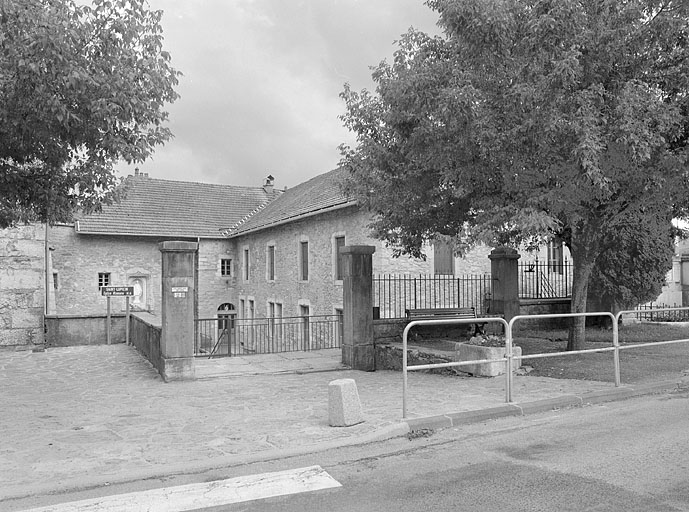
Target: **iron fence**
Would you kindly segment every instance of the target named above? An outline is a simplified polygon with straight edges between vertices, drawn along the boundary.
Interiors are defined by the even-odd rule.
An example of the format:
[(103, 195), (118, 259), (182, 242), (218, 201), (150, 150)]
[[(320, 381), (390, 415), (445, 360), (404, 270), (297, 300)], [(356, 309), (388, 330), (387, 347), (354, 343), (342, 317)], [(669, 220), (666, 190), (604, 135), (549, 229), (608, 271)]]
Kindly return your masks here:
[(432, 275), (380, 274), (373, 277), (373, 305), (380, 318), (405, 318), (405, 309), (474, 307), (478, 315), (486, 314), (492, 291), (492, 278), (490, 274), (457, 276), (447, 275)]
[(685, 309), (678, 309), (684, 306), (676, 304), (670, 305), (652, 302), (645, 304), (639, 305), (634, 308), (635, 316), (638, 320), (642, 320), (656, 322), (680, 322), (689, 321), (689, 312)]
[(571, 297), (572, 293), (572, 288), (573, 266), (570, 260), (548, 261), (540, 261), (537, 257), (534, 261), (519, 263), (519, 294), (520, 298), (530, 298), (534, 299), (547, 298), (562, 298)]
[(236, 318), (233, 314), (217, 318), (195, 319), (195, 335), (194, 356), (205, 357), (233, 356), (316, 350), (341, 347), (343, 332), (342, 315), (332, 315), (264, 318)]

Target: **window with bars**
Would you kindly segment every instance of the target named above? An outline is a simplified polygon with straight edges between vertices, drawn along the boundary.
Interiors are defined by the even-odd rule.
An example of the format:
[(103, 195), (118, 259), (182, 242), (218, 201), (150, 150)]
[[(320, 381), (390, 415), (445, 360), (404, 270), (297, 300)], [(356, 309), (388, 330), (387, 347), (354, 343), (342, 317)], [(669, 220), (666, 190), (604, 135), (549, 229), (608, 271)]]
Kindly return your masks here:
[(104, 287), (110, 286), (111, 280), (111, 273), (107, 272), (99, 272), (98, 275), (98, 288), (99, 290)]

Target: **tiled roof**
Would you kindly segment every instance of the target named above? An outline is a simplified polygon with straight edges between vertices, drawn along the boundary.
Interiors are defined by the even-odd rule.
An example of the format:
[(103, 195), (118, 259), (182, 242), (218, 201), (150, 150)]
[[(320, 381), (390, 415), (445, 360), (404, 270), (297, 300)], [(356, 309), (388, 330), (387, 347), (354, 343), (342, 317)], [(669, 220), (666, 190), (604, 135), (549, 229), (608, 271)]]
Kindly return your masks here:
[(129, 187), (126, 197), (119, 203), (103, 207), (102, 213), (79, 217), (76, 225), (78, 233), (95, 234), (117, 234), (147, 236), (222, 238), (221, 231), (236, 224), (253, 211), (273, 198), (279, 196), (279, 190), (268, 193), (261, 187), (245, 187), (164, 180), (149, 178), (144, 174), (128, 178)]
[(355, 205), (356, 201), (348, 200), (341, 191), (340, 184), (344, 176), (344, 170), (337, 169), (330, 172), (320, 175), (283, 192), (279, 197), (263, 206), (251, 215), (225, 231), (228, 237), (233, 237), (267, 228), (276, 225), (295, 220), (318, 213), (350, 205)]

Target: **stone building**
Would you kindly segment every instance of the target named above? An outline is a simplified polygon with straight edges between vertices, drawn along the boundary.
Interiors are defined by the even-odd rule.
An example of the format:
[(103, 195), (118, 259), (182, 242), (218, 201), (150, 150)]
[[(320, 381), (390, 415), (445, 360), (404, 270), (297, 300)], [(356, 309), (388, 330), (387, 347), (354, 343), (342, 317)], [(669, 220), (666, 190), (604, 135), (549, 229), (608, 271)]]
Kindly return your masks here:
[[(99, 289), (104, 286), (133, 286), (136, 294), (130, 299), (134, 309), (158, 313), (160, 306), (161, 280), (161, 256), (158, 243), (169, 240), (198, 242), (196, 279), (197, 283), (197, 314), (213, 316), (218, 304), (228, 302), (234, 282), (232, 268), (235, 257), (232, 244), (228, 243), (221, 229), (239, 221), (280, 194), (274, 190), (271, 183), (257, 187), (244, 187), (153, 179), (139, 173), (128, 179), (127, 197), (119, 203), (104, 207), (102, 213), (79, 217), (73, 225), (58, 225), (47, 230), (51, 249), (54, 298), (48, 313), (60, 315), (105, 314), (106, 301)], [(124, 309), (124, 299), (118, 298), (115, 308)]]
[(311, 179), (285, 192), (251, 216), (224, 231), (239, 258), (236, 267), (236, 302), (232, 302), (240, 318), (339, 314), (342, 309), (342, 266), (338, 248), (347, 245), (375, 245), (373, 257), (373, 274), (418, 274), (451, 273), (460, 270), (465, 273), (490, 272), (489, 249), (476, 251), (467, 257), (456, 261), (454, 255), (445, 248), (426, 247), (426, 260), (406, 257), (394, 258), (392, 252), (379, 241), (372, 238), (369, 230), (370, 214), (341, 193), (340, 182), (344, 171), (334, 170)]
[[(105, 316), (107, 299), (101, 295), (102, 286), (133, 286), (135, 293), (130, 303), (134, 309), (159, 314), (161, 298), (161, 242), (173, 240), (196, 242), (195, 313), (197, 318), (214, 318), (232, 309), (241, 317), (293, 316), (335, 314), (342, 310), (341, 264), (337, 249), (343, 245), (374, 245), (374, 274), (455, 274), (484, 273), (490, 270), (487, 247), (458, 260), (446, 246), (426, 247), (426, 259), (393, 258), (391, 251), (369, 235), (370, 215), (341, 194), (339, 184), (343, 171), (337, 170), (320, 175), (286, 191), (275, 190), (270, 175), (262, 186), (244, 187), (153, 179), (142, 173), (127, 178), (127, 195), (120, 203), (104, 206), (102, 213), (79, 216), (73, 224), (0, 231), (0, 345), (23, 345), (42, 342), (43, 314), (59, 317)], [(114, 314), (125, 309), (125, 298), (117, 297), (110, 299)]]

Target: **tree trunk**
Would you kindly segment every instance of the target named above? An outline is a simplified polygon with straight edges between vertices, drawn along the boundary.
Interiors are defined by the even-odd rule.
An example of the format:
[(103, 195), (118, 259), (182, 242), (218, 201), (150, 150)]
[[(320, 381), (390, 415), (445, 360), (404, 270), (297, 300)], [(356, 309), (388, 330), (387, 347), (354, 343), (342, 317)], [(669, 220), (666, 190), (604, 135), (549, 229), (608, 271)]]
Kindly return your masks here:
[[(572, 249), (573, 269), (573, 284), (571, 306), (571, 313), (585, 313), (587, 308), (587, 300), (588, 284), (595, 259), (587, 247), (577, 248), (573, 245)], [(581, 350), (585, 348), (585, 329), (586, 317), (572, 318), (566, 350), (570, 351), (575, 350)]]

